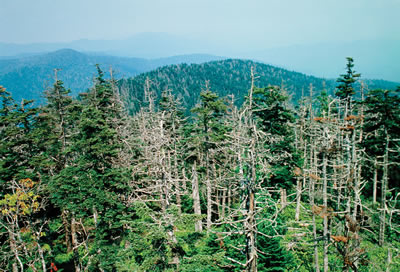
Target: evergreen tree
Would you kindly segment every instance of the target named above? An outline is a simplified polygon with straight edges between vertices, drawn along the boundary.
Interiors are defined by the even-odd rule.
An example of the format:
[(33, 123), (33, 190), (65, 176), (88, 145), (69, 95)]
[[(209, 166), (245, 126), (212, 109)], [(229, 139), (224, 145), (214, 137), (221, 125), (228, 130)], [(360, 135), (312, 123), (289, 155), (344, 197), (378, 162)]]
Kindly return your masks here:
[(337, 95), (340, 99), (347, 100), (354, 95), (355, 95), (354, 85), (359, 77), (362, 75), (358, 73), (356, 73), (353, 69), (354, 65), (354, 61), (352, 57), (347, 57), (347, 63), (346, 67), (347, 69), (346, 74), (342, 74), (337, 80), (339, 84), (337, 87), (336, 97)]
[(272, 138), (272, 140), (265, 142), (265, 149), (271, 153), (270, 160), (272, 168), (272, 174), (270, 180), (270, 185), (282, 188), (288, 188), (292, 185), (293, 179), (292, 171), (295, 166), (299, 166), (300, 162), (300, 158), (296, 152), (294, 145), (294, 137), (292, 125), (294, 121), (294, 114), (287, 106), (288, 97), (282, 89), (278, 87), (269, 87), (265, 88), (255, 88), (253, 96), (255, 108), (254, 113), (258, 125), (261, 130)]
[(347, 66), (346, 64), (347, 69), (346, 74), (342, 74), (337, 80), (339, 84), (336, 88), (337, 90), (335, 94), (339, 97), (340, 100), (344, 102), (345, 108), (344, 117), (345, 117), (349, 114), (351, 114), (352, 109), (352, 105), (351, 100), (355, 93), (354, 85), (357, 81), (361, 74), (357, 73), (353, 70), (354, 64), (353, 65), (354, 60), (350, 57), (347, 57)]
[(227, 107), (223, 100), (219, 98), (217, 94), (209, 90), (207, 85), (205, 91), (201, 92), (200, 97), (200, 104), (191, 110), (192, 112), (197, 114), (197, 127), (198, 125), (197, 135), (195, 136), (201, 144), (199, 152), (201, 152), (200, 156), (204, 156), (201, 160), (204, 171), (204, 176), (207, 193), (207, 230), (211, 228), (213, 208), (212, 201), (212, 194), (213, 188), (211, 172), (215, 167), (215, 162), (217, 159), (216, 153), (219, 143), (221, 143), (225, 136), (226, 128), (223, 123), (223, 117), (226, 113)]
[(32, 159), (35, 155), (35, 146), (33, 145), (34, 139), (34, 131), (38, 110), (37, 108), (33, 108), (31, 104), (34, 101), (23, 100), (20, 105), (16, 104), (10, 94), (4, 88), (0, 86), (0, 100), (1, 104), (0, 113), (0, 138), (2, 139), (0, 143), (0, 186), (2, 186), (2, 192), (7, 192), (4, 187), (5, 183), (14, 180), (29, 178), (35, 179), (37, 173), (31, 171), (36, 168), (35, 163)]
[[(87, 234), (95, 238), (89, 252), (89, 259), (84, 260), (80, 258), (81, 267), (85, 263), (103, 270), (110, 270), (114, 263), (113, 257), (117, 254), (118, 243), (123, 231), (121, 220), (123, 215), (124, 207), (121, 197), (127, 189), (126, 171), (117, 164), (118, 152), (122, 146), (117, 132), (121, 111), (119, 105), (115, 99), (114, 91), (110, 83), (104, 80), (102, 72), (98, 66), (98, 75), (94, 87), (82, 100), (82, 112), (76, 125), (78, 130), (68, 151), (73, 154), (73, 160), (57, 176), (52, 185), (54, 202), (59, 206), (71, 212), (72, 221), (84, 220), (86, 227), (94, 227), (95, 232)], [(87, 235), (81, 239), (88, 239)], [(92, 217), (93, 221), (88, 220)]]
[(0, 111), (0, 186), (1, 190), (0, 197), (0, 247), (0, 267), (10, 271), (23, 271), (29, 267), (36, 269), (46, 270), (46, 257), (50, 248), (45, 238), (46, 222), (45, 213), (39, 211), (45, 208), (46, 196), (42, 181), (41, 166), (44, 158), (40, 146), (36, 145), (39, 136), (37, 127), (40, 120), (38, 116), (39, 109), (32, 107), (32, 101), (23, 100), (20, 105), (15, 104), (11, 96), (4, 88), (0, 87), (0, 100), (1, 104)]

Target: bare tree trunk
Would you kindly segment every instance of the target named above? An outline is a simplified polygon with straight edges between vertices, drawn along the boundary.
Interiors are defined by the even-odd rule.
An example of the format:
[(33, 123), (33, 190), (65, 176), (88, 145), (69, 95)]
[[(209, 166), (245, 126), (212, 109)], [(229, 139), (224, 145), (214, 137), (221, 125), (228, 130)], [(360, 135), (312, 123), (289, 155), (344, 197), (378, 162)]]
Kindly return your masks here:
[(207, 198), (207, 220), (206, 227), (207, 225), (207, 230), (208, 232), (211, 228), (212, 220), (211, 222), (212, 216), (212, 187), (210, 177), (208, 176), (206, 180)]
[[(313, 241), (314, 247), (314, 256), (315, 270), (316, 272), (320, 272), (319, 264), (318, 245), (317, 234), (316, 217), (314, 211), (312, 214), (313, 235), (314, 243)], [(315, 188), (315, 180), (312, 178), (310, 178), (310, 204), (313, 208), (315, 204), (314, 200)], [(312, 152), (310, 156), (311, 163), (310, 165), (311, 169), (315, 168), (317, 165), (317, 160), (315, 150), (315, 148), (311, 148), (310, 152)]]
[(19, 257), (18, 249), (17, 248), (16, 239), (14, 234), (12, 230), (8, 230), (10, 243), (10, 247), (14, 255), (16, 262), (15, 261), (12, 265), (13, 272), (18, 272), (18, 264), (19, 264), (21, 272), (23, 271), (23, 265), (21, 260)]
[(232, 193), (231, 190), (232, 190), (230, 185), (228, 185), (227, 200), (227, 213), (230, 214), (231, 210), (230, 210), (232, 203), (231, 205), (232, 200), (231, 197), (232, 199), (231, 194)]
[(247, 237), (247, 248), (246, 252), (247, 258), (247, 267), (246, 271), (251, 272), (257, 272), (257, 257), (256, 240), (256, 236), (255, 238), (256, 233), (255, 228), (256, 228), (255, 221), (255, 197), (254, 192), (251, 187), (247, 190), (249, 191), (248, 197), (249, 199), (249, 203), (247, 219), (247, 224), (248, 224), (246, 229), (248, 230)]
[(73, 250), (74, 262), (75, 272), (80, 272), (81, 270), (81, 266), (80, 266), (78, 249), (79, 245), (78, 243), (77, 232), (76, 227), (77, 223), (73, 214), (71, 221), (71, 234)]
[(210, 176), (209, 163), (209, 153), (207, 150), (206, 155), (206, 181), (207, 201), (207, 220), (206, 222), (207, 230), (208, 232), (211, 228), (212, 221), (212, 188)]
[(286, 190), (282, 188), (280, 190), (281, 197), (281, 201), (282, 209), (286, 207), (287, 205), (287, 199)]
[(352, 166), (353, 170), (354, 190), (354, 201), (353, 214), (353, 218), (357, 218), (358, 207), (361, 206), (360, 199), (360, 182), (361, 182), (359, 178), (360, 176), (358, 172), (359, 169), (358, 164), (360, 163), (357, 155), (356, 144), (356, 130), (353, 131), (352, 142)]
[[(200, 199), (199, 192), (199, 187), (196, 163), (196, 161), (194, 161), (192, 168), (192, 190), (193, 204), (195, 216), (196, 215), (202, 216), (201, 215)], [(199, 232), (203, 231), (202, 230), (202, 220), (200, 219), (196, 221), (195, 226), (195, 230)]]
[(300, 219), (300, 215), (301, 199), (302, 185), (302, 181), (300, 177), (297, 177), (296, 192), (296, 206), (295, 221), (297, 221), (297, 223)]
[(327, 158), (326, 153), (323, 153), (323, 170), (322, 168), (323, 174), (323, 204), (325, 211), (325, 213), (323, 219), (323, 235), (324, 239), (323, 258), (323, 271), (326, 272), (328, 271), (328, 248), (329, 244), (328, 237), (328, 215), (328, 198), (327, 185), (328, 187), (327, 180)]
[(392, 262), (392, 253), (389, 247), (388, 249), (387, 261), (386, 266), (387, 264), (386, 268), (386, 272), (390, 272), (390, 266)]
[(257, 272), (257, 260), (258, 254), (257, 256), (256, 233), (257, 229), (255, 217), (255, 196), (254, 189), (256, 177), (256, 152), (255, 150), (256, 140), (253, 138), (251, 142), (250, 154), (251, 162), (251, 178), (247, 187), (248, 197), (247, 195), (248, 205), (247, 218), (246, 222), (247, 226), (245, 226), (247, 238), (246, 251), (246, 271), (251, 272)]
[(176, 202), (178, 209), (179, 215), (181, 212), (181, 193), (179, 179), (179, 172), (177, 158), (177, 151), (175, 148), (174, 153), (174, 180), (175, 190)]
[(43, 272), (47, 271), (46, 270), (46, 265), (44, 257), (44, 253), (42, 247), (40, 245), (39, 240), (37, 243), (39, 255), (41, 261), (42, 267)]
[[(340, 175), (341, 170), (339, 169), (334, 169), (335, 175), (334, 173), (335, 179), (336, 181), (337, 179), (337, 206), (336, 208), (338, 211), (341, 210), (342, 193), (342, 189), (343, 183), (342, 179)], [(340, 168), (341, 167), (343, 162), (341, 159), (341, 155), (339, 154), (337, 159), (336, 162), (336, 166), (337, 164)]]
[(379, 241), (379, 246), (383, 246), (385, 240), (386, 214), (386, 196), (388, 181), (388, 167), (389, 161), (388, 163), (389, 157), (388, 159), (389, 153), (389, 136), (386, 130), (385, 129), (386, 135), (386, 142), (384, 159), (383, 172), (382, 182), (381, 189), (381, 208), (380, 206), (381, 212), (380, 222)]
[(221, 214), (220, 212), (221, 219), (224, 219), (225, 217), (226, 202), (226, 198), (227, 190), (225, 187), (222, 191), (221, 209)]
[(375, 158), (374, 161), (374, 168), (373, 185), (373, 203), (376, 203), (377, 201), (377, 192), (378, 176), (378, 165), (377, 158)]

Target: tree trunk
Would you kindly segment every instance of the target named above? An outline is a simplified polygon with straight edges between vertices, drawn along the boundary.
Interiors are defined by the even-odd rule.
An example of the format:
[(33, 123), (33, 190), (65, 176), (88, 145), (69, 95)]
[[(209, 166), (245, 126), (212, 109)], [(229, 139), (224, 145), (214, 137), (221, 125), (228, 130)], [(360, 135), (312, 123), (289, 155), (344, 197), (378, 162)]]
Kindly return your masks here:
[[(196, 162), (195, 160), (192, 167), (192, 196), (193, 200), (194, 214), (197, 215), (201, 216), (200, 196), (199, 195), (199, 187)], [(199, 232), (203, 231), (202, 230), (202, 220), (200, 219), (196, 221), (195, 226), (195, 230)]]
[(42, 268), (43, 272), (47, 271), (46, 270), (46, 265), (44, 257), (44, 253), (42, 247), (40, 245), (38, 240), (37, 242), (38, 249), (40, 260), (41, 260)]
[(67, 252), (71, 252), (72, 250), (71, 240), (70, 231), (70, 227), (68, 221), (67, 211), (65, 210), (63, 210), (61, 214), (63, 224), (64, 228), (65, 236), (65, 243), (67, 248)]
[(354, 197), (353, 218), (357, 217), (358, 210), (359, 208), (357, 207), (361, 206), (360, 193), (360, 182), (359, 167), (359, 159), (357, 154), (356, 145), (356, 132), (354, 129), (352, 139), (352, 166), (353, 170), (354, 190)]
[(387, 264), (386, 268), (386, 272), (390, 272), (390, 266), (392, 262), (392, 253), (389, 247), (388, 249), (387, 261), (386, 266)]
[(76, 225), (77, 223), (74, 216), (72, 216), (71, 223), (71, 234), (73, 250), (73, 256), (74, 262), (75, 272), (79, 272), (81, 271), (81, 267), (80, 265), (78, 249), (79, 245), (77, 235)]
[(296, 207), (295, 220), (297, 223), (300, 219), (300, 216), (301, 200), (302, 185), (302, 181), (300, 177), (297, 177), (296, 192)]
[(327, 186), (328, 188), (327, 179), (327, 158), (326, 153), (323, 153), (323, 170), (322, 168), (323, 174), (323, 204), (325, 211), (325, 213), (323, 219), (323, 236), (324, 240), (323, 255), (323, 271), (326, 272), (328, 271), (328, 248), (329, 244), (328, 237), (328, 215), (329, 217), (328, 210), (328, 197)]
[(10, 247), (14, 255), (16, 263), (15, 261), (12, 265), (13, 272), (18, 272), (18, 264), (19, 264), (21, 272), (23, 271), (23, 265), (21, 260), (19, 257), (18, 249), (17, 248), (16, 239), (14, 234), (12, 230), (8, 230), (9, 235)]
[(280, 190), (281, 200), (281, 208), (284, 209), (287, 205), (287, 198), (286, 189), (281, 188)]
[(210, 176), (209, 163), (209, 155), (207, 151), (206, 154), (206, 181), (207, 201), (207, 220), (206, 227), (207, 225), (207, 230), (208, 232), (211, 228), (212, 221), (212, 188)]
[[(314, 256), (315, 270), (316, 272), (320, 272), (319, 264), (318, 245), (317, 234), (316, 217), (314, 211), (312, 214), (313, 236), (314, 243), (313, 241), (314, 249)], [(315, 180), (312, 178), (310, 178), (310, 204), (313, 208), (315, 204), (314, 200), (315, 188)], [(311, 162), (310, 166), (316, 173), (316, 169), (317, 163), (317, 159), (316, 155), (315, 148), (311, 148), (311, 153), (310, 158)]]
[(373, 185), (373, 203), (375, 204), (377, 201), (377, 192), (378, 176), (378, 165), (377, 158), (375, 158), (374, 161), (374, 168)]
[(226, 201), (227, 190), (225, 187), (222, 191), (222, 198), (221, 203), (222, 201), (221, 206), (222, 206), (221, 208), (220, 219), (222, 219), (222, 221), (225, 217)]
[(246, 228), (248, 232), (247, 235), (246, 257), (247, 257), (246, 267), (246, 271), (251, 272), (256, 272), (257, 270), (257, 260), (256, 237), (256, 232), (255, 227), (256, 229), (255, 220), (255, 197), (254, 192), (252, 188), (248, 188), (249, 193), (248, 196), (249, 200), (249, 204), (247, 218), (247, 228)]
[(209, 176), (208, 175), (206, 180), (207, 198), (207, 230), (208, 232), (211, 228), (211, 226), (212, 220), (211, 222), (212, 216), (212, 190), (211, 181)]
[(174, 155), (174, 180), (175, 190), (176, 202), (178, 209), (179, 215), (181, 212), (181, 193), (179, 179), (179, 172), (177, 158), (177, 151), (175, 148)]
[(385, 240), (386, 214), (386, 196), (388, 181), (388, 167), (389, 161), (388, 163), (389, 157), (388, 159), (389, 153), (389, 136), (386, 130), (385, 129), (386, 134), (386, 138), (385, 153), (384, 158), (383, 173), (381, 189), (381, 208), (380, 224), (379, 239), (379, 246), (383, 246)]

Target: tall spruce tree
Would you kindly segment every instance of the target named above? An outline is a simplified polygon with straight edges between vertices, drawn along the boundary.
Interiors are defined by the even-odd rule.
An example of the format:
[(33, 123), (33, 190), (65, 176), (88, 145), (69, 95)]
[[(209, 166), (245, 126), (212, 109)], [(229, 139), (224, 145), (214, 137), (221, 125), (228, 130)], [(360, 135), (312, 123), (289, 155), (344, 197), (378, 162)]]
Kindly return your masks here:
[(91, 247), (82, 250), (83, 254), (79, 256), (80, 262), (78, 269), (82, 269), (86, 265), (105, 271), (112, 270), (123, 230), (121, 221), (124, 209), (121, 198), (127, 189), (127, 182), (125, 170), (118, 165), (117, 159), (121, 144), (117, 130), (121, 113), (120, 104), (116, 101), (114, 91), (110, 83), (103, 78), (104, 74), (98, 66), (98, 76), (92, 89), (82, 97), (82, 112), (76, 125), (77, 131), (73, 138), (73, 142), (68, 151), (73, 154), (73, 159), (60, 173), (53, 184), (53, 199), (57, 205), (71, 212), (72, 226), (78, 221), (83, 221), (86, 228), (94, 228), (94, 232), (86, 232), (86, 237), (72, 237), (77, 246), (78, 244), (76, 240), (80, 238), (87, 242), (89, 237), (92, 242)]
[(275, 86), (264, 88), (255, 88), (253, 96), (254, 102), (254, 114), (257, 118), (256, 121), (260, 129), (273, 139), (265, 143), (265, 148), (274, 156), (269, 156), (274, 160), (270, 161), (272, 168), (272, 174), (270, 178), (270, 185), (282, 188), (288, 188), (292, 185), (293, 179), (292, 173), (295, 166), (299, 166), (300, 159), (294, 148), (294, 133), (292, 125), (294, 121), (294, 113), (288, 107), (288, 97), (283, 89)]
[(353, 96), (354, 96), (356, 92), (354, 86), (354, 85), (361, 76), (361, 74), (355, 72), (353, 68), (354, 68), (354, 62), (353, 58), (349, 57), (347, 57), (346, 73), (341, 75), (340, 76), (336, 81), (340, 84), (335, 88), (337, 89), (336, 93), (335, 93), (344, 104), (345, 106), (345, 112), (343, 113), (346, 118), (346, 115), (351, 113), (352, 109), (352, 105), (351, 100)]
[(196, 137), (199, 137), (201, 143), (200, 150), (202, 159), (201, 160), (204, 171), (204, 178), (206, 186), (207, 196), (207, 230), (210, 230), (212, 222), (213, 207), (212, 202), (213, 185), (212, 182), (212, 171), (215, 167), (216, 153), (216, 149), (225, 136), (226, 127), (223, 124), (223, 117), (226, 113), (227, 107), (223, 100), (219, 98), (217, 94), (208, 89), (208, 83), (207, 83), (206, 90), (201, 92), (200, 97), (200, 104), (193, 108), (192, 112), (196, 114), (198, 128)]

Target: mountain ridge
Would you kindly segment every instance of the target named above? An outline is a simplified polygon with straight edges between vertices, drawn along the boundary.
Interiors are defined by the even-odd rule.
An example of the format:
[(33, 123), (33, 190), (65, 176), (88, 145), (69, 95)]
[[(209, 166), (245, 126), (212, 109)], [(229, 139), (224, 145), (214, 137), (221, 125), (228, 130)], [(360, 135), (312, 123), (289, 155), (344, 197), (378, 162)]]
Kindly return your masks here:
[(230, 43), (226, 41), (207, 40), (199, 37), (192, 37), (180, 35), (173, 35), (161, 32), (144, 32), (123, 39), (107, 40), (79, 40), (68, 42), (22, 44), (0, 43), (0, 60), (13, 55), (23, 54), (28, 55), (54, 51), (63, 48), (70, 48), (88, 54), (95, 51), (97, 55), (108, 55), (124, 57), (151, 58), (163, 58), (175, 55), (182, 55), (195, 53), (222, 56), (229, 58), (251, 59), (292, 70), (320, 77), (332, 78), (337, 76), (344, 68), (345, 57), (353, 57), (357, 66), (366, 78), (374, 78), (400, 82), (400, 54), (398, 48), (400, 48), (400, 39), (378, 39), (332, 42), (309, 43), (274, 46), (266, 42), (256, 42)]
[(71, 49), (66, 48), (55, 51), (37, 55), (26, 56), (19, 58), (12, 58), (0, 59), (0, 84), (9, 90), (17, 101), (21, 100), (22, 98), (42, 101), (42, 93), (46, 88), (51, 87), (54, 82), (54, 69), (59, 69), (58, 75), (58, 79), (64, 81), (66, 87), (71, 89), (73, 95), (77, 95), (91, 86), (96, 72), (95, 64), (99, 64), (103, 70), (108, 71), (111, 67), (114, 71), (114, 75), (118, 78), (134, 76), (147, 71), (150, 71), (158, 67), (170, 64), (185, 63), (199, 63), (213, 60), (224, 59), (221, 57), (203, 54), (195, 54), (153, 59), (137, 58), (131, 58), (93, 54), (88, 54)]
[[(325, 89), (333, 94), (337, 83), (335, 79), (326, 79), (308, 75), (298, 72), (288, 70), (270, 65), (249, 60), (235, 59), (224, 59), (226, 60), (213, 61), (200, 64), (187, 64), (171, 65), (158, 68), (155, 70), (144, 73), (132, 78), (119, 80), (119, 85), (121, 89), (121, 93), (125, 95), (125, 101), (130, 112), (133, 113), (139, 109), (144, 102), (144, 94), (143, 87), (147, 79), (151, 82), (151, 88), (159, 99), (163, 90), (170, 89), (175, 96), (182, 100), (184, 108), (189, 109), (193, 107), (197, 102), (200, 92), (205, 89), (206, 81), (211, 90), (217, 93), (222, 97), (232, 94), (236, 97), (238, 106), (242, 102), (250, 86), (251, 79), (250, 74), (252, 67), (255, 67), (255, 71), (258, 77), (256, 84), (257, 87), (266, 87), (270, 85), (282, 86), (292, 98), (293, 103), (297, 101), (304, 95), (308, 94), (310, 85), (312, 85), (315, 94)], [(382, 88), (394, 89), (399, 83), (380, 80), (372, 80), (366, 79), (362, 80), (369, 89)]]

